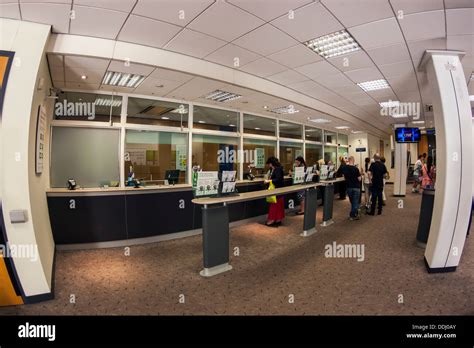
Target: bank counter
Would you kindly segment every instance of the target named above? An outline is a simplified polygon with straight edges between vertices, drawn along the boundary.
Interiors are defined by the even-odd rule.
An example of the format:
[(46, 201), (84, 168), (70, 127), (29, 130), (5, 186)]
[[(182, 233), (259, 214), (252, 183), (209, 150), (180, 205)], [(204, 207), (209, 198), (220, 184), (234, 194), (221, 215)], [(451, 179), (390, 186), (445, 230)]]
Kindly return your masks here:
[[(48, 206), (54, 239), (58, 249), (78, 249), (132, 245), (200, 233), (202, 226), (202, 210), (203, 204), (199, 204), (199, 199), (193, 203), (192, 186), (184, 184), (134, 188), (130, 187), (123, 188), (83, 189), (72, 190), (62, 189), (50, 189), (47, 193)], [(229, 197), (225, 198), (237, 200), (228, 205), (228, 222), (235, 222), (267, 214), (269, 208), (263, 195), (256, 199), (237, 199), (247, 193), (259, 191), (264, 194), (271, 191), (265, 190), (264, 180), (244, 180), (237, 183), (237, 188), (240, 196)], [(289, 208), (290, 202), (298, 203), (296, 195), (305, 185), (292, 185), (291, 178), (285, 178), (285, 189), (289, 190), (285, 195), (285, 208)], [(314, 199), (321, 198), (322, 191), (315, 191)], [(314, 186), (332, 186), (334, 181), (323, 185), (314, 183)], [(334, 191), (325, 189), (324, 193), (332, 195)], [(327, 215), (323, 220), (330, 220), (331, 215)], [(330, 212), (332, 216), (332, 198)]]

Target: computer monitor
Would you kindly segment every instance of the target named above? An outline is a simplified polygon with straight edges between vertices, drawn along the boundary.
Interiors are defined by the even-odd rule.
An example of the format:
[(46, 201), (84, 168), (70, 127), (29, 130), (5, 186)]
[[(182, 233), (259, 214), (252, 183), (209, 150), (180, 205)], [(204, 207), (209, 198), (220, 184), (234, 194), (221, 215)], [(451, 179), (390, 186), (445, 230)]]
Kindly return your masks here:
[(165, 175), (165, 180), (167, 180), (169, 184), (177, 184), (179, 180), (180, 170), (166, 170)]

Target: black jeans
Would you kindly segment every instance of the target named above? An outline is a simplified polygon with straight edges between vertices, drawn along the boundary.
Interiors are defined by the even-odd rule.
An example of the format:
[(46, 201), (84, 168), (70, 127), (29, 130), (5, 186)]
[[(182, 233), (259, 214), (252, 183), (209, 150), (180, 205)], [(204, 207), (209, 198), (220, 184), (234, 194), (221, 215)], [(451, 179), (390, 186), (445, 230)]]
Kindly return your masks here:
[(383, 190), (383, 186), (381, 187), (376, 186), (372, 185), (371, 190), (371, 195), (372, 193), (371, 200), (371, 213), (374, 213), (375, 211), (376, 204), (378, 201), (378, 211), (382, 211), (382, 207), (383, 199), (382, 194)]

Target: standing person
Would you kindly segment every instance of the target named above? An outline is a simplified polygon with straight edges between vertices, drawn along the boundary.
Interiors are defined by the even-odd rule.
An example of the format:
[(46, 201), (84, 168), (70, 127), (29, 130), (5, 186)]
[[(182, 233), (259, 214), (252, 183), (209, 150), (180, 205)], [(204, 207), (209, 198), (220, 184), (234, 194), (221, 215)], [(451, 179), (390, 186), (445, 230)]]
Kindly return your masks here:
[(375, 162), (371, 164), (369, 168), (369, 176), (371, 180), (372, 186), (371, 205), (371, 209), (368, 215), (375, 215), (375, 210), (376, 205), (378, 202), (378, 215), (382, 214), (382, 198), (383, 184), (383, 180), (387, 173), (387, 170), (385, 166), (380, 160), (380, 156), (377, 152), (373, 158)]
[(414, 170), (413, 175), (415, 180), (412, 189), (412, 193), (418, 193), (419, 191), (418, 186), (421, 186), (422, 172), (422, 167), (424, 160), (426, 157), (426, 153), (422, 153), (424, 154), (418, 156), (418, 160), (416, 162), (414, 166)]
[(369, 171), (370, 162), (370, 158), (368, 156), (366, 159), (365, 157), (365, 162), (364, 167), (362, 171), (363, 176), (364, 194), (364, 205), (365, 205), (368, 210), (370, 206), (371, 192), (371, 183), (368, 171)]
[(429, 188), (434, 188), (435, 179), (436, 173), (436, 169), (433, 163), (433, 157), (428, 155), (427, 159), (427, 163), (422, 165), (422, 178), (421, 187), (422, 189)]
[[(295, 214), (299, 215), (303, 215), (304, 214), (305, 196), (305, 192), (304, 190), (297, 192), (297, 197), (300, 203), (300, 208), (298, 212)], [(306, 174), (306, 169), (307, 167), (304, 159), (302, 156), (298, 156), (295, 160), (295, 166), (298, 167), (304, 167), (304, 170)]]
[[(343, 181), (338, 183), (339, 197), (340, 200), (345, 200), (346, 196), (346, 182)], [(343, 170), (346, 165), (346, 163), (343, 156), (339, 157), (340, 165), (336, 173), (336, 177), (342, 177), (343, 175)]]
[[(280, 195), (281, 196), (277, 196), (277, 203), (270, 203), (267, 221), (265, 225), (273, 227), (278, 227), (285, 216), (284, 203), (284, 196)], [(284, 183), (284, 177), (283, 168), (279, 161), (276, 157), (270, 157), (265, 164), (269, 165), (271, 173), (268, 180), (265, 180), (265, 183), (269, 184), (271, 182), (277, 188), (283, 187)]]
[[(387, 172), (387, 173), (383, 180), (382, 200), (382, 205), (385, 206), (386, 204), (386, 197), (384, 189), (385, 188), (386, 180), (388, 180), (390, 177), (388, 171)], [(381, 158), (381, 162), (385, 165), (386, 161), (385, 157), (382, 156)]]
[(359, 170), (354, 163), (355, 161), (353, 156), (350, 156), (348, 160), (348, 164), (342, 169), (342, 173), (346, 181), (347, 189), (347, 193), (349, 197), (351, 204), (351, 209), (349, 219), (352, 220), (357, 220), (360, 218), (358, 212), (359, 208), (360, 188), (361, 178), (361, 174)]

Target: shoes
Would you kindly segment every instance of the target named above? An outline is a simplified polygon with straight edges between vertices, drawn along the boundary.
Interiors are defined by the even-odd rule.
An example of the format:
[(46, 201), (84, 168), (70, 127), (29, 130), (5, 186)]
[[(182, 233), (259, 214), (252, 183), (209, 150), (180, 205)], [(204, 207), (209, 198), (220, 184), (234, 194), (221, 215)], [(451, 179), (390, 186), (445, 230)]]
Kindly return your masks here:
[(349, 220), (351, 221), (360, 220), (360, 217), (358, 216), (354, 217), (350, 217)]
[(270, 224), (266, 223), (265, 225), (268, 227), (277, 227), (281, 225), (281, 221), (278, 222), (274, 221), (274, 222)]
[(375, 214), (375, 212), (368, 212), (367, 215), (369, 215), (374, 216)]
[(294, 214), (296, 215), (304, 215), (304, 212), (301, 212), (299, 211)]
[(377, 213), (377, 215), (381, 215), (382, 213), (382, 211), (380, 209)]
[(382, 203), (383, 206), (386, 206), (386, 202), (384, 200)]
[(417, 189), (412, 189), (412, 193), (419, 193), (419, 190)]

